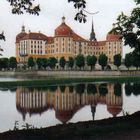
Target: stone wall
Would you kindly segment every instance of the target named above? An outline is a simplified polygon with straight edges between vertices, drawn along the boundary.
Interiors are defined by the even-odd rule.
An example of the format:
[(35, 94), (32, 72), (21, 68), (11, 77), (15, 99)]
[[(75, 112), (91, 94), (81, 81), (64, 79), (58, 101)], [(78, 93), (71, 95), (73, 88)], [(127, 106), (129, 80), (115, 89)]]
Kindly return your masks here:
[(29, 76), (27, 75), (34, 76), (40, 76), (59, 77), (63, 78), (64, 77), (105, 77), (120, 76), (140, 76), (140, 71), (53, 71), (49, 70), (51, 71), (24, 71), (20, 72), (12, 71), (2, 71), (0, 72), (0, 76), (25, 76), (23, 75)]

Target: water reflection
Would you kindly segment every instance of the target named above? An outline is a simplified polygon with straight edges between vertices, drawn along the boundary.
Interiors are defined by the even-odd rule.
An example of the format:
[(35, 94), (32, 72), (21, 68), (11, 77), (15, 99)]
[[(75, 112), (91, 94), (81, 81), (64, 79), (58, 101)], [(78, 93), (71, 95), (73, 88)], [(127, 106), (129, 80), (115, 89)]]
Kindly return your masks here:
[(73, 117), (76, 112), (82, 108), (87, 105), (90, 105), (92, 114), (93, 120), (96, 112), (96, 108), (98, 104), (105, 104), (107, 107), (107, 111), (114, 117), (116, 117), (122, 110), (123, 101), (122, 90), (122, 85), (118, 83), (116, 84), (108, 83), (98, 84), (94, 84), (91, 83), (87, 84), (66, 85), (57, 86), (53, 86), (41, 88), (32, 88), (18, 87), (16, 90), (16, 107), (18, 111), (22, 114), (23, 120), (26, 120), (26, 115), (29, 114), (31, 118), (33, 114), (41, 114), (49, 109), (54, 109), (55, 111), (55, 117), (63, 123), (67, 122)]
[(129, 83), (129, 82), (125, 84), (125, 92), (126, 96), (131, 96), (132, 93), (136, 96), (140, 95), (140, 83)]

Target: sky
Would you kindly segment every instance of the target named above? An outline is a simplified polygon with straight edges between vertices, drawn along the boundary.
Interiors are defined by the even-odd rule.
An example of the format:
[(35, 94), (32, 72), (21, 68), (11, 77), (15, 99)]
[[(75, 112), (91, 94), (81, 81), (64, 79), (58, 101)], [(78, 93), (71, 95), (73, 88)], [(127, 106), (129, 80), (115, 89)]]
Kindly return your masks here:
[[(93, 19), (94, 25), (94, 29), (96, 34), (97, 40), (105, 40), (107, 34), (110, 30), (112, 28), (112, 24), (116, 21), (117, 16), (123, 11), (125, 14), (129, 15), (131, 11), (135, 6), (135, 3), (131, 0), (87, 0), (87, 5), (86, 10), (90, 12), (95, 12), (99, 11), (99, 13), (93, 16), (92, 15), (88, 15), (86, 24), (80, 23), (74, 20), (74, 17), (77, 11), (73, 6), (73, 3), (68, 3), (68, 0), (35, 0), (36, 4), (40, 3), (41, 11), (39, 16), (31, 15), (27, 13), (23, 15), (15, 15), (11, 14), (11, 8), (7, 0), (0, 0), (0, 32), (4, 31), (6, 38), (6, 42), (0, 40), (0, 44), (3, 49), (4, 49), (3, 56), (4, 57), (16, 56), (15, 55), (15, 39), (17, 34), (21, 32), (21, 26), (24, 24), (27, 32), (31, 29), (31, 32), (40, 32), (45, 34), (48, 36), (54, 36), (54, 29), (61, 24), (61, 20), (62, 16), (66, 16), (66, 22), (73, 30), (74, 31), (86, 39), (89, 39), (91, 28), (92, 19)], [(127, 46), (123, 47), (123, 57), (126, 53), (130, 52), (130, 48)]]

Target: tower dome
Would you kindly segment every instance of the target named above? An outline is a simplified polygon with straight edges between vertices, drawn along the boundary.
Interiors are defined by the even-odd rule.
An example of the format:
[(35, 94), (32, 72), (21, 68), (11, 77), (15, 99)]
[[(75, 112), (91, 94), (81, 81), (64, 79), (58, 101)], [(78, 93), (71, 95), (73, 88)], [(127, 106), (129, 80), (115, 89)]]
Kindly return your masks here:
[(55, 31), (55, 36), (71, 36), (73, 32), (71, 28), (65, 23), (65, 17), (62, 17), (62, 21), (61, 25), (56, 28)]
[(110, 114), (112, 114), (113, 117), (115, 117), (122, 111), (122, 107), (118, 105), (119, 106), (108, 106), (107, 109)]
[(21, 33), (19, 33), (16, 37), (16, 43), (19, 43), (20, 39), (24, 37), (24, 36), (28, 34), (25, 32), (25, 26), (23, 24), (22, 28)]

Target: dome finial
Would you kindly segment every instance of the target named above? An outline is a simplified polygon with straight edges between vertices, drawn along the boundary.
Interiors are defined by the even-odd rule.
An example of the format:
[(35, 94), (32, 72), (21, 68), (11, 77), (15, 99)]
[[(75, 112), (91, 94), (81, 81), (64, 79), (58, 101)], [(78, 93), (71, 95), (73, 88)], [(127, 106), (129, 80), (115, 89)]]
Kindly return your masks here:
[(66, 19), (64, 15), (62, 18), (62, 23), (65, 23), (65, 19)]
[(26, 26), (22, 25), (22, 30), (23, 34), (25, 31), (25, 27)]

